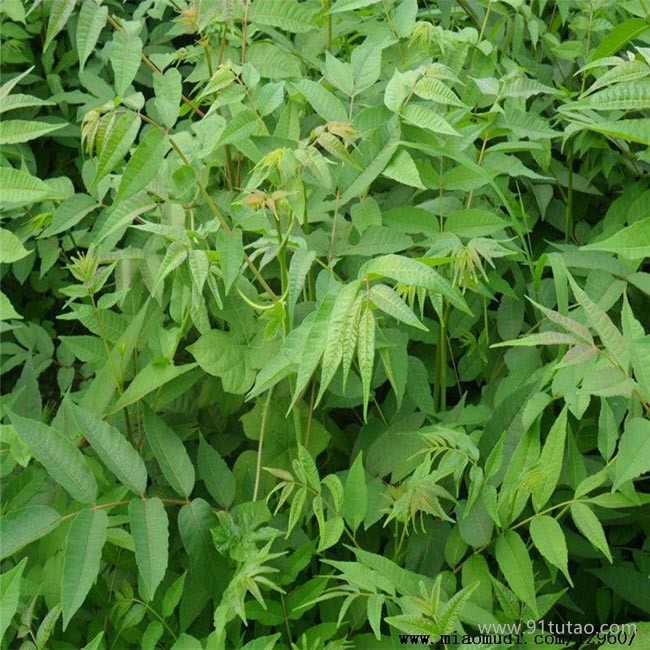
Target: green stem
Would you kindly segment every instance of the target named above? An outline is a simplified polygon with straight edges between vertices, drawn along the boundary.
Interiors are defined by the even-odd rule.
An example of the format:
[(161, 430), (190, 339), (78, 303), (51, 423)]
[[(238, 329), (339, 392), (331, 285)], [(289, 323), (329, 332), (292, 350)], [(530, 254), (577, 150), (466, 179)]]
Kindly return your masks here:
[(260, 432), (258, 444), (257, 458), (255, 480), (253, 497), (253, 501), (258, 501), (259, 489), (261, 475), (263, 451), (265, 434), (273, 391), (273, 386), (268, 391), (266, 400), (263, 408), (262, 419), (260, 427)]

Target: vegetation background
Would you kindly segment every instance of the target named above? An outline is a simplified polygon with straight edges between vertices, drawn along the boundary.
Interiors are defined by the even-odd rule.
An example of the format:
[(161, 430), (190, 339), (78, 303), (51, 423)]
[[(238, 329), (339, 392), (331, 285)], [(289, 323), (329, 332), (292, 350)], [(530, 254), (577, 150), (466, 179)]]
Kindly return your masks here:
[(3, 648), (73, 650), (136, 648), (287, 650), (398, 647), (400, 634), (428, 634), (434, 646), (444, 633), (475, 633), (480, 625), (542, 620), (587, 624), (636, 622), (638, 636), (605, 635), (602, 647), (650, 648), (650, 489), (650, 326), (648, 256), (650, 248), (650, 5), (647, 0), (205, 0), (1, 0), (0, 146), (2, 372), (0, 633)]

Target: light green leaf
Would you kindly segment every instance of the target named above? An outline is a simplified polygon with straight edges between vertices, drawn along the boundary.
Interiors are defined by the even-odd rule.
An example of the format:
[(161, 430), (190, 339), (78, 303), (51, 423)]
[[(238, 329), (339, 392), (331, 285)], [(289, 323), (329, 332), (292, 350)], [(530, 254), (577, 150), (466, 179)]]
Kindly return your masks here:
[(143, 461), (139, 454), (120, 431), (94, 414), (69, 402), (68, 406), (80, 432), (89, 442), (100, 458), (108, 468), (124, 485), (137, 494), (142, 494), (146, 491), (147, 479), (147, 472)]
[(354, 533), (365, 519), (368, 505), (368, 493), (365, 473), (361, 452), (356, 457), (348, 473), (344, 487), (342, 511), (343, 518)]
[(204, 371), (221, 379), (225, 392), (240, 394), (246, 393), (252, 385), (255, 379), (255, 373), (250, 364), (249, 357), (253, 350), (247, 346), (231, 333), (218, 330), (212, 330), (201, 336), (196, 342), (186, 348)]
[(102, 143), (93, 184), (96, 186), (99, 181), (116, 167), (125, 157), (136, 137), (140, 127), (140, 118), (135, 112), (127, 111), (122, 113), (116, 118), (115, 122), (106, 138)]
[(410, 103), (401, 110), (400, 114), (405, 121), (413, 125), (430, 131), (437, 135), (458, 135), (458, 133), (446, 120), (433, 110), (420, 104)]
[(166, 153), (170, 146), (169, 142), (164, 133), (156, 128), (151, 128), (142, 139), (135, 150), (124, 170), (115, 201), (119, 202), (131, 197), (144, 188), (159, 174)]
[(394, 290), (386, 285), (380, 284), (375, 284), (371, 286), (370, 294), (370, 298), (377, 307), (394, 318), (408, 325), (424, 331), (428, 331), (428, 329), (417, 317)]
[(144, 427), (149, 445), (165, 478), (173, 489), (183, 497), (189, 497), (194, 486), (195, 477), (194, 466), (182, 442), (173, 430), (142, 401), (141, 406), (144, 417)]
[(326, 121), (336, 121), (345, 122), (348, 118), (347, 112), (342, 102), (332, 93), (323, 87), (322, 85), (307, 79), (302, 79), (296, 86), (297, 90), (302, 94), (317, 113)]
[(10, 570), (0, 575), (0, 641), (1, 641), (18, 607), (22, 574), (25, 568), (27, 562), (27, 558), (23, 558), (20, 563)]
[(634, 82), (617, 84), (594, 93), (575, 102), (560, 107), (559, 111), (592, 110), (609, 110), (643, 110), (650, 107), (650, 78)]
[(389, 162), (397, 146), (397, 141), (388, 141), (383, 148), (380, 149), (372, 159), (363, 163), (363, 169), (345, 189), (340, 198), (340, 204), (343, 205), (353, 198), (361, 195), (364, 191), (377, 177), (385, 168)]
[(83, 71), (85, 63), (97, 44), (101, 31), (104, 27), (107, 21), (108, 13), (108, 7), (104, 5), (99, 5), (93, 0), (86, 0), (83, 4), (79, 12), (76, 30), (76, 44), (79, 61), (80, 70)]
[(408, 151), (404, 149), (400, 149), (394, 156), (387, 167), (383, 170), (383, 175), (405, 185), (421, 189), (426, 189), (421, 179), (416, 165)]
[(43, 47), (43, 51), (47, 50), (50, 44), (58, 34), (66, 25), (75, 7), (76, 0), (53, 0), (50, 10), (50, 14), (45, 41)]
[(363, 265), (359, 271), (358, 276), (361, 280), (364, 276), (375, 276), (386, 277), (410, 286), (422, 287), (434, 293), (440, 294), (449, 300), (454, 305), (466, 313), (470, 313), (464, 299), (452, 286), (450, 282), (424, 263), (404, 256), (390, 254), (379, 257)]
[(30, 252), (23, 245), (19, 238), (12, 232), (4, 228), (0, 228), (0, 256), (2, 263), (9, 264), (26, 257)]
[(143, 499), (132, 499), (128, 507), (130, 527), (135, 547), (135, 556), (142, 588), (142, 598), (148, 602), (152, 600), (156, 591), (165, 574), (168, 564), (169, 534), (168, 530), (169, 522), (163, 503), (158, 497)]
[(600, 398), (601, 405), (598, 422), (598, 448), (605, 461), (609, 461), (615, 450), (619, 432), (615, 417), (607, 398)]
[(226, 295), (228, 294), (233, 284), (239, 276), (244, 257), (244, 250), (241, 230), (236, 229), (228, 233), (222, 230), (217, 238), (217, 245), (220, 255), (220, 262)]
[(74, 519), (68, 531), (61, 583), (61, 603), (63, 611), (63, 629), (65, 630), (71, 619), (84, 602), (89, 591), (98, 576), (102, 550), (106, 540), (109, 520), (105, 510), (91, 508), (80, 511)]
[(367, 7), (378, 3), (381, 0), (336, 0), (329, 10), (329, 14), (333, 14), (345, 12)]
[(252, 110), (245, 108), (232, 117), (228, 122), (218, 141), (217, 146), (223, 146), (231, 144), (239, 144), (258, 130), (259, 126), (256, 115)]
[(618, 255), (627, 259), (642, 259), (650, 256), (650, 217), (646, 217), (618, 231), (610, 237), (604, 240), (583, 246), (582, 249), (587, 250), (599, 250), (616, 253)]
[(544, 478), (535, 485), (532, 491), (532, 501), (537, 512), (548, 502), (555, 490), (561, 473), (564, 455), (567, 425), (567, 407), (565, 406), (549, 431), (546, 441), (540, 455), (539, 466)]
[(590, 507), (583, 503), (573, 503), (570, 508), (572, 517), (575, 524), (578, 529), (594, 547), (602, 552), (611, 563), (613, 561), (602, 525)]
[(236, 484), (235, 476), (217, 451), (200, 436), (197, 458), (197, 462), (199, 475), (208, 491), (218, 504), (225, 508), (229, 508), (232, 504), (235, 496)]
[(118, 96), (123, 96), (134, 79), (139, 69), (143, 45), (142, 40), (138, 37), (131, 34), (126, 29), (115, 33), (111, 44), (109, 57), (114, 75), (115, 90)]
[(364, 419), (367, 417), (367, 413), (373, 370), (375, 351), (375, 319), (372, 310), (368, 304), (361, 314), (358, 327), (357, 350), (360, 375), (361, 375), (363, 395)]
[(595, 49), (591, 51), (589, 58), (592, 62), (612, 55), (616, 53), (633, 39), (640, 35), (649, 28), (647, 22), (641, 18), (632, 17), (622, 21), (614, 25), (612, 29), (607, 32)]
[(83, 503), (93, 503), (97, 497), (97, 485), (94, 475), (81, 452), (70, 439), (51, 427), (38, 421), (11, 414), (10, 418), (21, 441), (29, 448), (33, 455), (45, 468), (53, 479), (63, 487), (74, 499)]
[(92, 197), (86, 194), (75, 194), (63, 202), (55, 209), (51, 224), (41, 233), (41, 238), (49, 237), (71, 229), (79, 223), (88, 214), (98, 207), (97, 201)]
[(56, 528), (61, 521), (60, 514), (48, 506), (40, 505), (33, 505), (11, 511), (1, 517), (2, 543), (0, 547), (0, 560), (8, 557), (28, 544), (41, 538)]
[(573, 586), (572, 580), (568, 571), (568, 554), (565, 537), (561, 527), (554, 517), (543, 515), (532, 518), (530, 525), (530, 532), (532, 541), (540, 553), (548, 562), (562, 571), (569, 583)]
[(496, 540), (495, 554), (499, 567), (511, 588), (518, 598), (526, 604), (537, 617), (538, 613), (533, 568), (525, 543), (516, 532), (508, 530)]
[(67, 123), (59, 123), (53, 124), (44, 122), (28, 120), (5, 120), (0, 123), (0, 145), (23, 143), (38, 138), (67, 126)]
[(304, 247), (300, 247), (293, 254), (289, 268), (289, 287), (287, 299), (287, 308), (291, 320), (300, 294), (302, 290), (308, 273), (316, 257), (316, 253)]
[(474, 208), (454, 211), (444, 220), (444, 227), (446, 232), (451, 232), (459, 237), (469, 239), (477, 237), (488, 237), (498, 232), (503, 230), (509, 225), (507, 221), (490, 211), (481, 209)]
[(382, 46), (371, 39), (366, 39), (362, 44), (357, 46), (352, 49), (350, 60), (354, 79), (354, 89), (355, 95), (359, 94), (373, 85), (379, 79), (381, 72), (381, 68)]
[(154, 91), (156, 96), (154, 103), (157, 110), (161, 118), (162, 124), (169, 129), (173, 127), (178, 117), (180, 109), (180, 105), (182, 97), (182, 78), (180, 72), (175, 68), (171, 68), (163, 74), (154, 73), (153, 78)]
[(50, 198), (55, 194), (49, 185), (25, 171), (16, 169), (6, 166), (0, 166), (0, 205), (15, 207), (19, 207), (27, 205)]
[(267, 25), (294, 33), (303, 33), (315, 29), (312, 12), (305, 5), (294, 0), (256, 0), (251, 6), (249, 16), (250, 22), (262, 25)]
[(129, 405), (141, 400), (152, 392), (159, 389), (166, 384), (177, 379), (198, 365), (195, 363), (185, 364), (181, 366), (176, 366), (169, 364), (160, 364), (152, 362), (139, 372), (115, 404), (111, 409), (110, 414), (114, 413)]
[(627, 421), (619, 445), (619, 449), (615, 469), (615, 478), (613, 488), (618, 489), (621, 485), (638, 477), (650, 471), (650, 420), (637, 417)]
[(19, 93), (15, 93), (11, 95), (0, 97), (0, 114), (11, 110), (15, 110), (21, 108), (37, 106), (48, 106), (55, 105), (55, 102), (42, 99), (34, 96)]

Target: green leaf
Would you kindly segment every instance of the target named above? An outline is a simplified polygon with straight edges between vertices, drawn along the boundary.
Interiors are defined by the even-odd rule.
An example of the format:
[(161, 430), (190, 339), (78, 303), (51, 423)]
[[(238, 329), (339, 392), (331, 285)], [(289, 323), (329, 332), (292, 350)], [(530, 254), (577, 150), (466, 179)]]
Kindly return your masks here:
[(354, 533), (361, 524), (365, 520), (368, 504), (368, 493), (365, 473), (361, 452), (356, 457), (348, 473), (345, 484), (343, 497), (342, 514), (345, 521)]
[(168, 529), (169, 523), (163, 503), (158, 497), (143, 499), (132, 499), (128, 506), (130, 528), (135, 548), (135, 556), (142, 588), (142, 598), (148, 602), (153, 600), (155, 592), (163, 579), (168, 565), (169, 534)]
[(144, 494), (147, 484), (147, 472), (142, 458), (120, 431), (94, 414), (69, 402), (68, 406), (80, 432), (89, 442), (100, 458), (108, 468), (124, 485), (137, 494)]
[(77, 514), (69, 528), (63, 565), (63, 571), (61, 581), (61, 603), (63, 611), (63, 629), (65, 630), (72, 617), (82, 605), (90, 589), (96, 580), (99, 572), (102, 549), (106, 541), (109, 519), (105, 510), (91, 508), (82, 510)]
[(620, 256), (627, 259), (642, 259), (650, 256), (650, 217), (646, 217), (616, 232), (615, 234), (608, 238), (582, 247), (585, 250), (600, 250), (615, 253)]
[(248, 108), (244, 108), (229, 120), (218, 141), (217, 146), (223, 146), (233, 144), (239, 144), (258, 130), (259, 126), (255, 113)]
[(424, 331), (428, 331), (428, 329), (417, 317), (394, 290), (386, 285), (380, 284), (374, 284), (371, 288), (369, 296), (375, 306), (396, 319), (408, 325)]
[(437, 135), (458, 135), (457, 131), (442, 117), (437, 113), (431, 109), (419, 104), (410, 103), (401, 110), (400, 114), (405, 121), (413, 125), (427, 130)]
[(236, 229), (228, 233), (222, 230), (217, 238), (217, 245), (220, 255), (220, 262), (226, 295), (228, 294), (233, 284), (239, 276), (244, 257), (244, 250), (241, 230)]
[(66, 25), (75, 7), (76, 0), (53, 0), (50, 10), (50, 14), (45, 41), (43, 47), (43, 51), (47, 50), (50, 44), (59, 33)]
[(95, 175), (92, 185), (96, 186), (98, 182), (115, 168), (119, 163), (123, 161), (132, 144), (135, 140), (140, 127), (140, 118), (136, 113), (129, 111), (121, 113), (116, 119), (115, 122), (105, 140), (102, 144)]
[(315, 111), (326, 121), (336, 121), (345, 122), (348, 118), (347, 112), (342, 102), (332, 93), (319, 84), (307, 79), (302, 79), (296, 85), (296, 89), (304, 96)]
[(160, 364), (152, 362), (139, 372), (109, 412), (112, 414), (129, 405), (139, 401), (154, 391), (175, 380), (197, 366), (197, 363), (191, 363), (180, 366), (176, 366), (169, 364)]
[(27, 558), (23, 558), (20, 563), (10, 570), (0, 575), (0, 641), (1, 641), (13, 617), (17, 610), (19, 601), (20, 594), (21, 578), (27, 562)]
[(60, 514), (48, 506), (40, 505), (33, 505), (11, 511), (1, 517), (2, 541), (0, 548), (0, 560), (8, 557), (30, 543), (39, 539), (55, 529), (61, 521)]
[(250, 22), (262, 25), (267, 25), (294, 33), (303, 33), (315, 29), (312, 12), (305, 5), (293, 0), (256, 0), (251, 6), (249, 16)]
[(236, 481), (233, 473), (217, 451), (200, 436), (199, 441), (197, 460), (199, 475), (208, 491), (218, 504), (225, 508), (229, 508), (232, 504), (234, 500), (236, 488)]
[(76, 500), (82, 503), (93, 503), (97, 497), (97, 485), (94, 475), (81, 452), (70, 439), (51, 427), (38, 421), (11, 414), (10, 418), (20, 439), (30, 450), (32, 454), (45, 468), (52, 478), (64, 488)]
[(363, 395), (364, 419), (367, 417), (367, 413), (373, 370), (375, 351), (375, 320), (373, 312), (368, 304), (362, 311), (358, 327), (357, 350), (360, 375), (361, 375)]
[(573, 586), (571, 578), (568, 571), (568, 554), (565, 537), (561, 527), (557, 521), (552, 517), (544, 515), (540, 515), (533, 518), (530, 524), (530, 532), (532, 541), (542, 556), (552, 565), (560, 569), (567, 579), (568, 582)]
[(173, 489), (180, 495), (188, 498), (194, 486), (195, 476), (194, 467), (182, 442), (173, 430), (142, 401), (144, 427), (149, 445), (165, 478)]
[(518, 598), (526, 604), (537, 617), (538, 615), (533, 567), (525, 544), (521, 538), (516, 532), (509, 530), (497, 538), (495, 550), (497, 560), (499, 567), (511, 588)]
[(119, 202), (131, 197), (144, 188), (159, 174), (165, 156), (170, 146), (169, 142), (164, 133), (155, 127), (147, 132), (138, 145), (126, 166), (123, 172), (115, 202)]
[(180, 105), (182, 97), (182, 78), (180, 72), (175, 68), (171, 68), (163, 74), (154, 73), (153, 78), (154, 90), (156, 97), (154, 102), (156, 109), (160, 116), (162, 124), (169, 129), (173, 127), (178, 117), (180, 109)]
[(434, 293), (440, 294), (449, 300), (449, 302), (463, 311), (470, 314), (469, 309), (461, 295), (453, 288), (450, 282), (424, 263), (407, 257), (392, 254), (379, 257), (363, 265), (359, 271), (358, 276), (361, 280), (364, 276), (373, 276), (386, 277), (410, 286), (422, 287)]
[(125, 29), (114, 34), (110, 49), (109, 59), (113, 70), (115, 87), (116, 92), (118, 96), (123, 96), (134, 79), (138, 71), (143, 47), (142, 40)]
[(421, 189), (426, 189), (421, 179), (417, 167), (410, 154), (404, 149), (400, 149), (394, 156), (387, 167), (383, 170), (383, 175), (405, 185)]
[(329, 10), (330, 15), (354, 10), (355, 9), (364, 8), (378, 3), (381, 0), (336, 0)]
[(287, 300), (287, 307), (290, 318), (293, 319), (294, 310), (303, 287), (308, 273), (316, 257), (315, 252), (303, 247), (299, 247), (294, 253), (291, 259), (289, 270), (289, 286)]
[(617, 84), (594, 93), (587, 97), (561, 107), (559, 111), (591, 110), (599, 111), (604, 110), (608, 111), (615, 110), (633, 111), (646, 109), (650, 107), (650, 78), (634, 82)]
[(590, 52), (589, 60), (594, 61), (615, 54), (633, 39), (645, 32), (649, 27), (646, 21), (641, 18), (629, 18), (617, 24), (604, 36), (596, 48)]
[(23, 245), (19, 238), (12, 232), (4, 228), (0, 228), (0, 254), (2, 258), (2, 263), (9, 264), (26, 257), (30, 252)]
[(37, 106), (48, 106), (55, 105), (55, 102), (42, 99), (34, 96), (19, 93), (15, 93), (8, 96), (0, 97), (0, 114), (11, 110), (15, 110), (21, 108)]
[(86, 0), (83, 4), (79, 12), (76, 30), (76, 45), (80, 70), (83, 71), (85, 63), (94, 50), (102, 30), (106, 24), (108, 15), (108, 7), (104, 5), (99, 5), (93, 0)]
[(503, 230), (509, 225), (507, 221), (498, 216), (492, 212), (486, 210), (473, 208), (454, 211), (444, 220), (444, 227), (446, 232), (451, 232), (459, 237), (469, 239), (477, 237), (487, 237), (495, 234)]
[[(624, 563), (618, 566), (606, 567), (591, 569), (591, 573), (597, 576), (604, 584), (608, 586), (617, 594), (632, 605), (645, 613), (650, 615), (650, 593), (647, 587), (648, 577), (639, 571), (630, 563)], [(629, 647), (641, 650), (645, 647), (644, 642), (638, 645), (630, 640), (623, 646), (618, 645), (615, 647)]]
[(202, 336), (195, 342), (187, 348), (203, 370), (208, 373), (221, 379), (225, 391), (230, 393), (243, 394), (249, 390), (255, 379), (255, 373), (250, 364), (249, 359), (252, 349), (240, 341), (236, 335), (218, 330), (211, 330)]
[(541, 452), (539, 462), (540, 470), (543, 474), (543, 479), (536, 483), (532, 491), (532, 502), (537, 512), (546, 504), (553, 494), (561, 474), (564, 455), (567, 425), (567, 406), (565, 406), (551, 428), (546, 439), (544, 446)]
[(17, 208), (44, 200), (52, 197), (54, 193), (49, 185), (25, 171), (16, 169), (6, 166), (0, 166), (0, 205)]
[(611, 563), (613, 561), (602, 525), (590, 507), (583, 503), (573, 503), (570, 508), (572, 517), (575, 524), (578, 529), (594, 547), (602, 552)]
[(75, 194), (62, 202), (55, 210), (51, 224), (41, 233), (41, 238), (50, 237), (72, 229), (75, 226), (87, 215), (99, 206), (96, 200), (92, 197), (86, 194)]
[(650, 471), (650, 421), (638, 417), (630, 419), (626, 423), (625, 428), (620, 440), (615, 469), (614, 490), (619, 489), (621, 485), (638, 477)]
[(609, 461), (614, 453), (619, 433), (614, 414), (606, 398), (600, 398), (601, 405), (598, 422), (598, 448), (605, 461)]
[(377, 177), (383, 171), (390, 160), (397, 146), (397, 141), (388, 141), (384, 147), (380, 149), (372, 159), (363, 163), (363, 169), (345, 189), (340, 198), (341, 205), (343, 205), (353, 198), (361, 195), (364, 191)]
[(5, 120), (0, 123), (0, 145), (22, 143), (39, 138), (47, 134), (67, 126), (67, 123), (58, 123), (54, 124), (43, 122), (28, 120)]

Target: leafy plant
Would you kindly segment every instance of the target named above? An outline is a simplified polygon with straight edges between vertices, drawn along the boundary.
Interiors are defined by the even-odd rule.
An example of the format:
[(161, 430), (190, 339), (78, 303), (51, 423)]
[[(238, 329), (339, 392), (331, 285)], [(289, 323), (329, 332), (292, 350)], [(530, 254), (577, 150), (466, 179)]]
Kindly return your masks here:
[(650, 249), (650, 49), (647, 3), (610, 0), (420, 2), (413, 0), (79, 0), (4, 1), (0, 6), (3, 61), (0, 91), (1, 317), (2, 409), (1, 637), (3, 648), (246, 648), (250, 650), (393, 647), (402, 634), (428, 635), (432, 643), (486, 626), (537, 620), (637, 624), (636, 648), (647, 647), (650, 561), (647, 476), (650, 470), (649, 277), (645, 260)]

